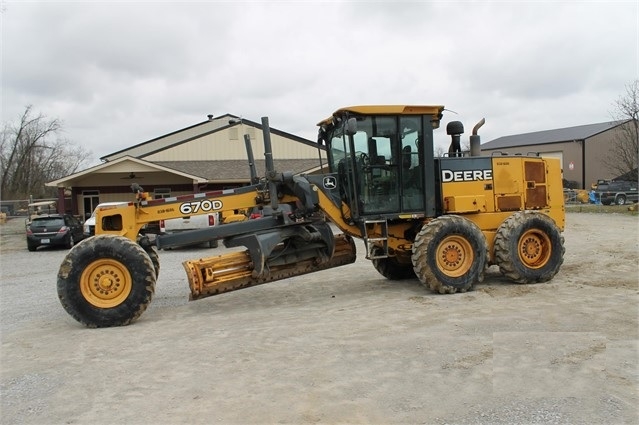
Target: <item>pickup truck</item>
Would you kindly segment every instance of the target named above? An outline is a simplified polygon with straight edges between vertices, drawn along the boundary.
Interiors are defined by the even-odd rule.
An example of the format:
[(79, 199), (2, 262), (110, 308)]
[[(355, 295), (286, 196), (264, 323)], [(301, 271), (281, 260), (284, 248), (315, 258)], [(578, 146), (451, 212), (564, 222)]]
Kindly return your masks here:
[[(215, 226), (219, 224), (219, 213), (210, 213), (212, 214), (207, 214), (188, 216), (172, 219), (164, 220), (160, 220), (159, 224), (160, 230), (160, 234), (168, 234), (192, 230), (200, 229), (212, 226)], [(208, 247), (213, 248), (218, 248), (218, 240), (208, 241)]]
[(595, 191), (595, 198), (604, 205), (616, 204), (617, 205), (623, 205), (627, 203), (634, 203), (638, 201), (638, 186), (637, 182), (623, 181), (612, 181), (608, 182), (599, 183)]

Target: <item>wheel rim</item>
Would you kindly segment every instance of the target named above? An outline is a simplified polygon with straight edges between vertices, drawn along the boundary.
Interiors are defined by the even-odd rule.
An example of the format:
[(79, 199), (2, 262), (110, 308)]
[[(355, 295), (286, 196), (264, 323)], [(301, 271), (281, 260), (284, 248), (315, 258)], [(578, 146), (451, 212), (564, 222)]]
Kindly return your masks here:
[(437, 266), (440, 271), (450, 277), (460, 277), (469, 271), (474, 261), (474, 252), (471, 245), (467, 239), (456, 235), (452, 235), (445, 238), (437, 247)]
[(81, 278), (81, 290), (82, 294), (87, 301), (94, 306), (100, 308), (109, 308), (114, 307), (122, 303), (130, 294), (132, 287), (132, 278), (127, 268), (120, 262), (110, 259), (101, 259), (90, 264), (83, 272)]
[(547, 234), (536, 229), (531, 229), (524, 233), (520, 239), (518, 252), (520, 260), (529, 268), (536, 269), (544, 267), (550, 259), (551, 249), (551, 245), (550, 240)]

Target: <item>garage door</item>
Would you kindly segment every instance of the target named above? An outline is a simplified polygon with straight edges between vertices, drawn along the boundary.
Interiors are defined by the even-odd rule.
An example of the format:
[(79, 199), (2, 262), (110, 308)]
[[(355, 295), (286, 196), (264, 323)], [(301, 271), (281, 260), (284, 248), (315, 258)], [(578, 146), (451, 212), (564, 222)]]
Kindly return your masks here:
[(558, 158), (560, 161), (560, 165), (563, 170), (563, 153), (562, 151), (558, 151), (556, 152), (546, 152), (540, 153), (542, 157), (554, 158)]

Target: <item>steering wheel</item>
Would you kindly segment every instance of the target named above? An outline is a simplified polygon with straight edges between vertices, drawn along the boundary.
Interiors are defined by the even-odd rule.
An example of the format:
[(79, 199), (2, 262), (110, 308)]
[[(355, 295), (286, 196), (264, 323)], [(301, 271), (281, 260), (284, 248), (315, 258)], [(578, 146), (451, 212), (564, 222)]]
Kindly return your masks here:
[(360, 157), (358, 159), (358, 160), (363, 167), (368, 167), (370, 164), (370, 159), (368, 155), (366, 153), (362, 152), (356, 152), (356, 156)]

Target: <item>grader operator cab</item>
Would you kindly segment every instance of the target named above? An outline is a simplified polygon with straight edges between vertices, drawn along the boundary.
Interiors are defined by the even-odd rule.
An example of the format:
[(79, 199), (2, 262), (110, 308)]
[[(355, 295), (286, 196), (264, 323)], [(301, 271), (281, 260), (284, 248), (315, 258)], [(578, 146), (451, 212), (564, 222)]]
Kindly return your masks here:
[[(59, 268), (57, 287), (59, 299), (70, 316), (90, 327), (124, 326), (138, 318), (151, 301), (160, 267), (157, 249), (221, 239), (226, 247), (243, 247), (247, 249), (185, 262), (192, 300), (289, 277), (349, 264), (356, 260), (354, 237), (363, 240), (367, 257), (379, 273), (389, 279), (415, 278), (437, 293), (466, 292), (483, 279), (485, 268), (494, 264), (515, 283), (547, 282), (557, 273), (564, 259), (563, 232), (565, 217), (560, 161), (535, 155), (507, 155), (479, 156), (479, 122), (470, 138), (471, 157), (460, 151), (461, 122), (450, 122), (446, 129), (452, 140), (447, 157), (434, 158), (433, 131), (439, 127), (444, 106), (359, 106), (339, 109), (319, 124), (318, 144), (326, 148), (328, 171), (324, 174), (295, 175), (274, 169), (268, 118), (262, 119), (267, 174), (262, 178), (252, 177), (252, 184), (241, 188), (154, 200), (138, 184), (131, 185), (136, 197), (129, 204), (106, 207), (97, 212), (95, 236), (76, 245), (68, 254)], [(171, 235), (151, 235), (142, 231), (145, 224), (160, 220), (216, 212), (229, 219), (228, 224)], [(261, 211), (260, 218), (237, 221), (237, 211)]]

